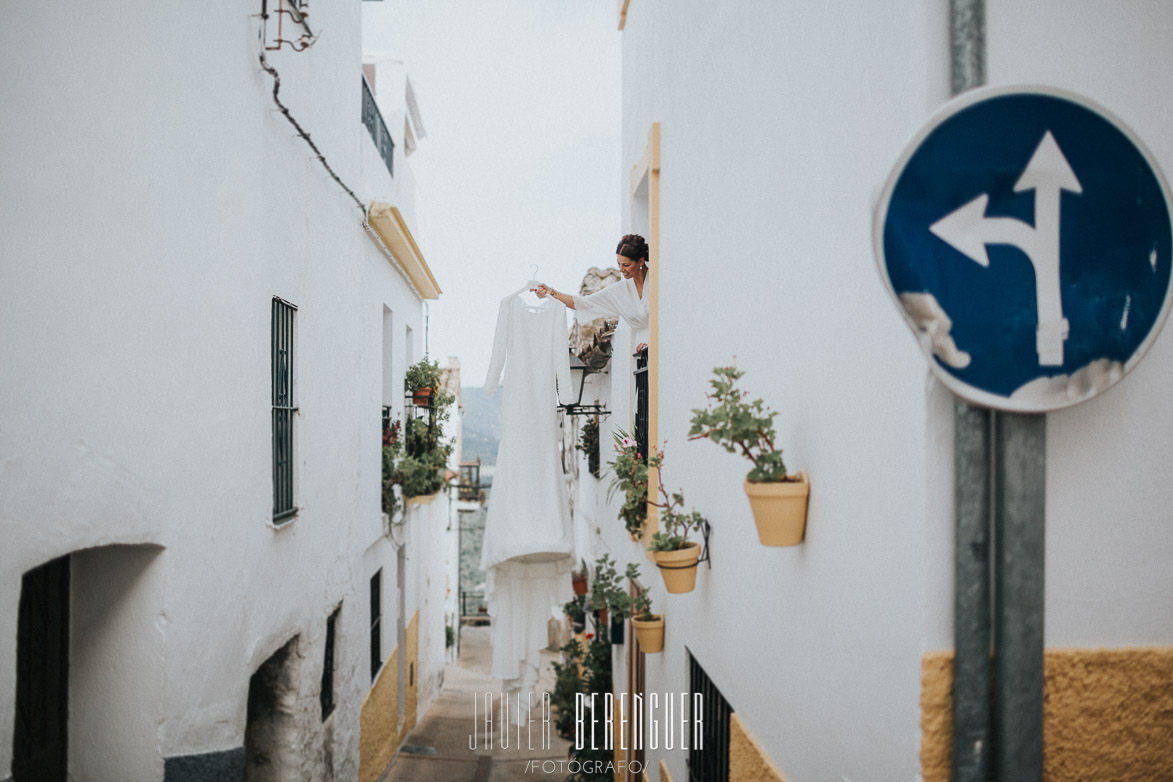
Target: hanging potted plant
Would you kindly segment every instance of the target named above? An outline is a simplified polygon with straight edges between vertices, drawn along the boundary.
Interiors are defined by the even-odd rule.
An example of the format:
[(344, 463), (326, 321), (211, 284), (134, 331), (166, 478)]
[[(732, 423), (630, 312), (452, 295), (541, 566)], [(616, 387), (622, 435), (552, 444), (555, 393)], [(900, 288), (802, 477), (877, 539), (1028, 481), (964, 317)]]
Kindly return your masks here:
[[(632, 624), (639, 642), (640, 651), (650, 654), (659, 653), (663, 650), (664, 628), (664, 619), (662, 615), (651, 613), (651, 600), (645, 589), (637, 589), (631, 601)], [(631, 577), (630, 571), (635, 568), (634, 564), (629, 567), (629, 577)], [(638, 577), (638, 569), (635, 575)]]
[(586, 561), (582, 561), (582, 567), (572, 572), (572, 584), (575, 595), (579, 596), (586, 595), (588, 590)]
[(600, 474), (599, 431), (599, 422), (597, 416), (593, 416), (583, 424), (579, 442), (575, 447), (587, 456), (588, 470), (593, 477), (598, 478)]
[(572, 632), (576, 634), (581, 633), (585, 631), (586, 606), (586, 598), (585, 594), (580, 594), (570, 601), (564, 604), (563, 609), (565, 615), (567, 616), (571, 623)]
[(433, 392), (441, 386), (442, 372), (437, 363), (425, 357), (408, 369), (405, 376), (405, 386), (413, 401), (416, 406), (427, 407), (431, 405)]
[(626, 530), (633, 540), (638, 540), (647, 517), (648, 491), (648, 464), (637, 442), (626, 433), (619, 429), (614, 435), (615, 458), (608, 463), (612, 471), (612, 478), (607, 499), (612, 497), (616, 491), (622, 491), (624, 500), (617, 515), (623, 520)]
[(663, 500), (657, 504), (660, 509), (660, 530), (653, 534), (648, 548), (660, 572), (669, 593), (684, 593), (692, 591), (695, 587), (696, 571), (702, 551), (699, 543), (689, 540), (689, 532), (706, 530), (709, 522), (695, 509), (684, 513), (684, 498), (682, 492), (668, 493), (663, 484), (661, 467), (663, 460), (663, 448), (660, 452), (649, 458), (648, 466), (657, 469), (659, 495)]
[[(595, 578), (591, 586), (590, 605), (596, 611), (599, 618), (599, 626), (609, 626), (611, 640), (613, 644), (624, 644), (624, 623), (632, 614), (632, 598), (624, 587), (614, 563), (609, 554), (604, 554), (596, 561)], [(638, 566), (632, 563), (627, 566), (625, 574), (627, 579), (634, 580), (639, 578)]]
[(750, 503), (760, 542), (768, 546), (795, 546), (804, 539), (810, 483), (805, 470), (789, 476), (783, 462), (782, 451), (775, 446), (776, 433), (772, 422), (778, 413), (769, 410), (761, 399), (746, 401), (748, 394), (735, 386), (744, 373), (731, 366), (715, 368), (710, 384), (713, 390), (707, 396), (709, 403), (706, 409), (693, 409), (689, 439), (709, 439), (731, 453), (740, 453), (754, 464), (743, 484)]

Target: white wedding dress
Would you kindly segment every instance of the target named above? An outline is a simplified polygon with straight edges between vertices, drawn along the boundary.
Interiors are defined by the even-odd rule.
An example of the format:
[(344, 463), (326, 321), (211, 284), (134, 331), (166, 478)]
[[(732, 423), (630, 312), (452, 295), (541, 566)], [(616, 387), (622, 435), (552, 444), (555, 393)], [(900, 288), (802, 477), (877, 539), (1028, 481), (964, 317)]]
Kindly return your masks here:
[(557, 403), (572, 401), (566, 308), (552, 297), (530, 306), (515, 293), (501, 300), (491, 359), (483, 391), (488, 395), (495, 393), (504, 369), (500, 441), (485, 526), (482, 561), (486, 574), (488, 612), (491, 618), (492, 675), (502, 679), (505, 695), (520, 694), (522, 714), (513, 714), (514, 721), (527, 719), (527, 694), (536, 688), (541, 650), (548, 645), (548, 622), (573, 595), (570, 574), (577, 560), (560, 449)]

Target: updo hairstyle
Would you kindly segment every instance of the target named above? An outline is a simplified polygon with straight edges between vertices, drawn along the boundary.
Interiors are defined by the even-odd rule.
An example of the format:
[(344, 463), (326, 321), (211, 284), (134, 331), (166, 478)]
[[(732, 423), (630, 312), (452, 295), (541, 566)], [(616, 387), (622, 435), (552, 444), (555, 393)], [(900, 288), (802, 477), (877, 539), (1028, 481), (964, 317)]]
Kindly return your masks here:
[(617, 254), (636, 261), (642, 260), (647, 261), (649, 256), (649, 252), (647, 243), (643, 237), (637, 234), (629, 234), (623, 236), (618, 245), (616, 251)]

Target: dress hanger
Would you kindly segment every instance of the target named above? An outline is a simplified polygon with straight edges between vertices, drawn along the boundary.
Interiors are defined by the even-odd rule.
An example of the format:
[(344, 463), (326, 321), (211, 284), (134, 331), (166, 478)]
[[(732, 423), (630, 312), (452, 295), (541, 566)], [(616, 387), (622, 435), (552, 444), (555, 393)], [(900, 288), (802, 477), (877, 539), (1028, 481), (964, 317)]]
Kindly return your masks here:
[(539, 267), (536, 263), (529, 266), (532, 270), (529, 281), (521, 288), (509, 295), (516, 296), (532, 290), (541, 284), (537, 279), (537, 274)]

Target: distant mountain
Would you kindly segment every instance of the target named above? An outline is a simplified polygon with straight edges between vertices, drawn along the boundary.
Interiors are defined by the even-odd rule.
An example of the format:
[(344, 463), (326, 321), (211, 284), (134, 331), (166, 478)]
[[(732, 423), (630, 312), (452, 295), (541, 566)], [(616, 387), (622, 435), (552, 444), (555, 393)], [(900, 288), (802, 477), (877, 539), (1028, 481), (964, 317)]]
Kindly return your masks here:
[(490, 397), (485, 396), (481, 387), (461, 387), (461, 397), (464, 408), (464, 414), (462, 422), (462, 458), (466, 461), (474, 461), (479, 455), (483, 465), (494, 465), (500, 438), (500, 392)]

